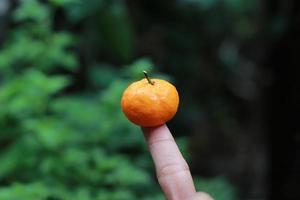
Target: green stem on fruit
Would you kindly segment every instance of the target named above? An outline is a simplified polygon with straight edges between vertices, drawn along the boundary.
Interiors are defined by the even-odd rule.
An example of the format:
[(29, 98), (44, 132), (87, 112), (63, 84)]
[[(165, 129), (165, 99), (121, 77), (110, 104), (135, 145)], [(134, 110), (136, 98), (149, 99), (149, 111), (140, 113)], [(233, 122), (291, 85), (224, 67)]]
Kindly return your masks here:
[(154, 81), (151, 80), (148, 76), (148, 75), (147, 71), (143, 71), (143, 72), (145, 76), (145, 77), (151, 85), (154, 85)]

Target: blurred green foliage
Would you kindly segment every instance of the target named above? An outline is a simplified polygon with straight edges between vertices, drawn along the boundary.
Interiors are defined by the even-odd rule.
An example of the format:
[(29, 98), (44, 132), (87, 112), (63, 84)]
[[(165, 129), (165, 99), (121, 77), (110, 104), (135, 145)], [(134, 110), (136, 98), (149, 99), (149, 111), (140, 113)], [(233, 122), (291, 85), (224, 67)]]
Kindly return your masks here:
[[(157, 75), (169, 79), (171, 78), (158, 72), (149, 58), (139, 58), (132, 62), (134, 51), (134, 33), (126, 6), (123, 1), (85, 0), (51, 0), (47, 1), (27, 0), (19, 3), (9, 16), (14, 24), (0, 50), (0, 147), (0, 200), (44, 200), (48, 199), (97, 200), (105, 200), (164, 199), (155, 178), (152, 163), (139, 128), (128, 122), (121, 112), (119, 104), (122, 92), (129, 83), (141, 78), (141, 70), (147, 70)], [(198, 181), (199, 190), (206, 190), (219, 200), (235, 200), (235, 192), (226, 180), (217, 178)], [(125, 65), (120, 69), (109, 63), (97, 60), (96, 54), (100, 51), (111, 52)], [(62, 10), (65, 15), (63, 29), (55, 23), (54, 17), (57, 10)], [(185, 138), (181, 138), (178, 142), (184, 154), (188, 158)], [(206, 8), (213, 6), (215, 1), (197, 1)], [(79, 47), (85, 50), (85, 58), (89, 61), (80, 61), (78, 54), (82, 51)], [(79, 23), (82, 31), (72, 33), (71, 28)], [(86, 62), (87, 68), (82, 71), (81, 62)], [(84, 86), (75, 89), (76, 84)]]
[(216, 200), (220, 200), (218, 199), (225, 200), (236, 200), (237, 198), (237, 194), (235, 188), (233, 188), (229, 182), (223, 177), (222, 176), (218, 177), (209, 179), (196, 178), (195, 180), (195, 184), (196, 188), (209, 194)]

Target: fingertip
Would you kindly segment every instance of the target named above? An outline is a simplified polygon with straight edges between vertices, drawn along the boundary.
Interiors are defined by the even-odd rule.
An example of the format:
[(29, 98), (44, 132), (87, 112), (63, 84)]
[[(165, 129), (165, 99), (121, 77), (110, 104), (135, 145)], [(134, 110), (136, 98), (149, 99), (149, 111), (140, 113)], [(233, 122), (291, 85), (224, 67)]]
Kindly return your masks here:
[(167, 126), (165, 125), (167, 124), (163, 124), (158, 126), (152, 127), (141, 127), (142, 130), (147, 141), (151, 140), (150, 137), (151, 135), (151, 138), (156, 139), (154, 138), (167, 137), (165, 136), (170, 137), (170, 135), (171, 135), (169, 130)]
[(145, 134), (144, 134), (147, 141), (150, 152), (154, 161), (155, 166), (158, 179), (159, 183), (163, 190), (167, 199), (186, 199), (190, 196), (196, 193), (196, 192), (189, 168), (180, 151), (170, 131), (164, 123), (163, 125), (156, 127), (152, 127), (142, 128)]
[(155, 131), (162, 129), (167, 125), (165, 124), (160, 125), (151, 127), (145, 127), (141, 126), (141, 128), (143, 132), (148, 132), (146, 133), (150, 132)]

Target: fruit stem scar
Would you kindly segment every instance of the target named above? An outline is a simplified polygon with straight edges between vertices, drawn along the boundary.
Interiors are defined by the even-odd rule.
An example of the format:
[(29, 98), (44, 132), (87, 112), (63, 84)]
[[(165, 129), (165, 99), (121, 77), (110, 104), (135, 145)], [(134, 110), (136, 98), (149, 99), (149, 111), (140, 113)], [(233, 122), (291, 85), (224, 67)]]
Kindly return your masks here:
[(148, 75), (147, 71), (143, 71), (143, 72), (145, 76), (145, 77), (151, 85), (154, 85), (154, 81), (151, 80), (148, 76)]

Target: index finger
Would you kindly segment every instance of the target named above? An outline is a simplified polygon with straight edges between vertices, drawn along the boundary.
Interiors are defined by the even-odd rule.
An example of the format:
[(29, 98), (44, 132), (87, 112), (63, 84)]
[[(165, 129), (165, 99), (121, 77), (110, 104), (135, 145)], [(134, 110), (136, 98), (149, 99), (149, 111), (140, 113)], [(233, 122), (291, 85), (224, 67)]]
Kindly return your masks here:
[(160, 184), (168, 200), (181, 200), (188, 199), (196, 193), (191, 174), (188, 165), (179, 150), (174, 139), (166, 125), (163, 125), (158, 127), (152, 127), (142, 128), (149, 147), (150, 152), (154, 161), (157, 177)]

